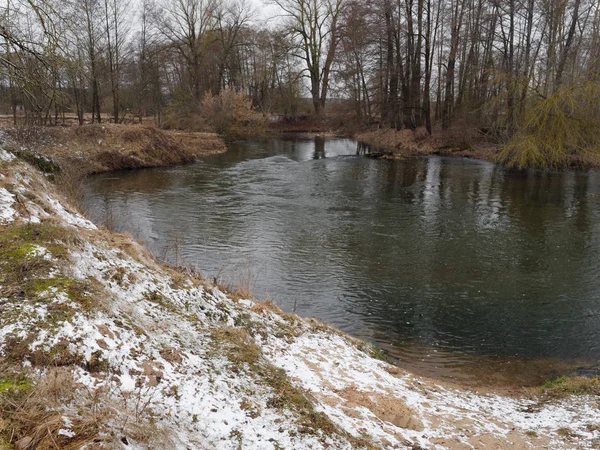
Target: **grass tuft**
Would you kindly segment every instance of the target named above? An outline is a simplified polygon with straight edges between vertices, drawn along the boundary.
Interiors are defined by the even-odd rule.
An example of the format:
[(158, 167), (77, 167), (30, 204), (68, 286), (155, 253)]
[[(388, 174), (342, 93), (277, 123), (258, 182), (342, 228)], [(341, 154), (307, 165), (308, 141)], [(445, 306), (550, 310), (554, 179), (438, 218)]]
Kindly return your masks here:
[(552, 398), (564, 398), (573, 395), (591, 395), (600, 396), (600, 377), (589, 378), (587, 377), (570, 377), (564, 376), (555, 380), (549, 381), (542, 385), (540, 389), (543, 395)]
[(27, 391), (34, 387), (33, 383), (28, 379), (24, 377), (8, 377), (4, 378), (0, 378), (0, 394)]

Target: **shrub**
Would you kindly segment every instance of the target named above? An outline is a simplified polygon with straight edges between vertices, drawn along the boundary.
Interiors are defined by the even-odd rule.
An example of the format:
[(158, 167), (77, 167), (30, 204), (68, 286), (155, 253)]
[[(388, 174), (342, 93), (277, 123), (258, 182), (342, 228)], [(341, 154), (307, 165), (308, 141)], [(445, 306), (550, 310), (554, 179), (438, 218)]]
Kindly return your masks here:
[(499, 155), (499, 161), (510, 167), (521, 169), (561, 169), (574, 166), (582, 168), (600, 166), (600, 134), (597, 127), (600, 122), (600, 110), (597, 100), (600, 96), (600, 83), (588, 82), (577, 86), (560, 88), (555, 93), (528, 107), (524, 114), (522, 127), (503, 149)]
[(227, 135), (233, 127), (250, 123), (252, 120), (253, 114), (250, 100), (242, 93), (237, 92), (230, 88), (222, 90), (217, 96), (207, 92), (202, 102), (202, 116), (215, 130), (218, 134)]

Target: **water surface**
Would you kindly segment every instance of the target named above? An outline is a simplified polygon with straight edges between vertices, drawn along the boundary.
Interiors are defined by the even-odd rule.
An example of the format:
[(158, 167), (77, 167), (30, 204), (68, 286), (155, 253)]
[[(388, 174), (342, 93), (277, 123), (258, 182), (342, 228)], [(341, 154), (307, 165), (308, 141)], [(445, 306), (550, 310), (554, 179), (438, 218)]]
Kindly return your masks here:
[(232, 144), (225, 154), (211, 156), (193, 165), (102, 174), (87, 180), (85, 206), (93, 220), (133, 234), (144, 242), (155, 255), (170, 262), (192, 264), (209, 277), (217, 277), (235, 284), (249, 284), (257, 298), (272, 297), (284, 310), (318, 318), (356, 336), (375, 341), (407, 367), (424, 374), (464, 380), (513, 378), (530, 382), (575, 368), (597, 365), (600, 355), (600, 176), (595, 173), (514, 173), (482, 161), (435, 157), (398, 161), (374, 160), (363, 156), (361, 147), (351, 140), (273, 140)]

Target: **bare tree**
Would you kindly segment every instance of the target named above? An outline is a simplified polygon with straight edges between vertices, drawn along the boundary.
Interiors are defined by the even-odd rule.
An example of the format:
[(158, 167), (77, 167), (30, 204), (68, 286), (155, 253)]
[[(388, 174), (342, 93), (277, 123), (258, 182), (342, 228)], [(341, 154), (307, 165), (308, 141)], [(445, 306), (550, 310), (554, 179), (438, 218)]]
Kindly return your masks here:
[(121, 0), (104, 0), (103, 6), (107, 60), (109, 68), (109, 75), (111, 88), (113, 108), (113, 119), (115, 123), (119, 123), (120, 100), (119, 96), (120, 84), (121, 68), (123, 61), (123, 51), (127, 36), (125, 31), (126, 25), (125, 18), (128, 13), (128, 4)]
[(287, 28), (290, 35), (297, 39), (297, 53), (293, 53), (304, 62), (310, 83), (310, 88), (314, 110), (317, 116), (324, 112), (329, 88), (331, 68), (334, 60), (336, 49), (340, 39), (339, 20), (344, 4), (344, 0), (273, 0), (280, 9), (287, 20)]
[(213, 40), (207, 33), (214, 29), (216, 12), (218, 7), (217, 1), (211, 0), (176, 0), (172, 1), (164, 1), (160, 9), (160, 14), (163, 18), (158, 19), (158, 29), (183, 59), (185, 63), (185, 73), (181, 74), (187, 86), (189, 96), (198, 106), (203, 94), (201, 74), (202, 74), (202, 61), (209, 43)]

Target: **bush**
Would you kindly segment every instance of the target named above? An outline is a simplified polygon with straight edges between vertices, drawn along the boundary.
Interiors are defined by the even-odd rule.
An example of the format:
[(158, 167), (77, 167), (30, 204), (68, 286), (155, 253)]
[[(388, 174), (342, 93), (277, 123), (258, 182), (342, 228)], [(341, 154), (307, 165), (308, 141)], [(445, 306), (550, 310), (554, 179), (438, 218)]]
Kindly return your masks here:
[(237, 92), (232, 89), (228, 88), (223, 90), (217, 95), (213, 95), (207, 92), (202, 102), (202, 116), (215, 130), (218, 134), (225, 135), (229, 135), (234, 131), (238, 132), (240, 127), (245, 127), (252, 123), (253, 119), (253, 114), (251, 102), (244, 94)]
[(558, 89), (554, 94), (528, 107), (524, 114), (522, 127), (499, 154), (499, 161), (510, 167), (521, 169), (561, 169), (569, 167), (600, 167), (600, 134), (598, 128), (600, 121), (600, 105), (596, 102), (600, 95), (600, 84), (588, 82), (574, 87)]
[(197, 112), (193, 111), (176, 104), (165, 108), (163, 112), (163, 117), (161, 123), (161, 128), (167, 130), (184, 130), (194, 132), (208, 132), (212, 131), (210, 126), (202, 116)]

